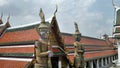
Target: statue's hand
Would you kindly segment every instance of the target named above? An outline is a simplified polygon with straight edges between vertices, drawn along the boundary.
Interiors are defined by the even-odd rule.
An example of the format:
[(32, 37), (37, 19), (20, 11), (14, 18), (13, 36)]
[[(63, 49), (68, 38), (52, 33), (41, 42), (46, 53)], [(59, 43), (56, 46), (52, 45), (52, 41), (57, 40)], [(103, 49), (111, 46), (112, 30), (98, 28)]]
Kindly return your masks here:
[(52, 57), (53, 56), (53, 52), (52, 51), (48, 51), (48, 57)]

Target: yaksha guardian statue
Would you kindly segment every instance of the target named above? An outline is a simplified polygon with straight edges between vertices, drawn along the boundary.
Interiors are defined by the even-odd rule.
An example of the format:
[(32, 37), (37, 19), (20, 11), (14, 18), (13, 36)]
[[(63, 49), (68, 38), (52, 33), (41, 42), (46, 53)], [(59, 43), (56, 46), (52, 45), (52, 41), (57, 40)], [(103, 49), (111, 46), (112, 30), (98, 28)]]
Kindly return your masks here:
[(48, 51), (48, 47), (51, 45), (48, 43), (48, 38), (49, 28), (49, 24), (48, 26), (49, 22), (45, 22), (45, 17), (43, 12), (41, 8), (40, 12), (41, 22), (38, 28), (40, 36), (40, 40), (37, 40), (35, 43), (35, 58), (36, 62), (35, 63), (34, 68), (50, 68), (48, 63), (49, 59), (48, 60), (49, 56), (52, 56), (52, 53), (49, 49)]
[(74, 60), (74, 67), (77, 68), (84, 68), (84, 56), (83, 58), (84, 53), (84, 49), (82, 43), (81, 45), (79, 41), (81, 40), (81, 33), (79, 31), (77, 23), (73, 23), (75, 24), (75, 40), (74, 45), (75, 49)]

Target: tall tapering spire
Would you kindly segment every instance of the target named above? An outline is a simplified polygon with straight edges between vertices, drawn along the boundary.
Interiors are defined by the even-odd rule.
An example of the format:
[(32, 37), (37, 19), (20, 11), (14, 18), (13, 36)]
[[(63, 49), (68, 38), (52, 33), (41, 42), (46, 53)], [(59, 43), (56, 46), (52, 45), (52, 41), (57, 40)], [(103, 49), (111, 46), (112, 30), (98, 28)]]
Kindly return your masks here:
[(55, 10), (54, 15), (55, 17), (58, 9), (58, 6), (56, 4), (56, 9)]
[(45, 18), (44, 13), (42, 10), (42, 8), (40, 8), (40, 12), (39, 15), (41, 19), (41, 23), (45, 22)]
[(116, 0), (112, 0), (113, 4), (113, 6), (115, 10), (114, 16), (115, 16), (114, 20), (115, 24), (114, 27), (114, 31), (113, 35), (114, 37), (117, 41), (117, 46), (118, 56), (118, 60), (115, 60), (118, 62), (114, 62), (115, 66), (113, 67), (118, 68), (120, 67), (120, 51), (119, 53), (120, 49), (120, 9), (119, 5), (116, 5), (120, 3), (116, 2), (114, 1)]
[(75, 35), (75, 41), (78, 41), (78, 43), (81, 39), (81, 33), (79, 31), (78, 26), (76, 22), (74, 22), (75, 28), (75, 32), (74, 37)]
[(120, 31), (120, 26), (119, 28), (120, 24), (120, 8), (117, 4), (117, 2), (113, 1), (115, 0), (112, 0), (113, 5), (115, 9), (114, 16), (114, 34), (113, 34), (115, 38), (119, 38), (120, 40), (120, 33), (119, 35)]
[(75, 22), (74, 21), (75, 29), (75, 34), (81, 34), (79, 31), (78, 26), (79, 25)]

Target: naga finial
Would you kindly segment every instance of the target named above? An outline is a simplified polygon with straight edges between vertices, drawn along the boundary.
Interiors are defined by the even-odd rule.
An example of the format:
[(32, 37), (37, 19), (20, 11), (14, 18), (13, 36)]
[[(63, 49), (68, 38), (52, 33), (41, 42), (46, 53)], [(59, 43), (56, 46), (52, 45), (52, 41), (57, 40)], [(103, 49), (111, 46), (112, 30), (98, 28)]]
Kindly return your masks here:
[(58, 9), (58, 6), (56, 4), (56, 9), (54, 13), (54, 15), (55, 17)]
[(113, 7), (116, 9), (117, 8), (119, 8), (119, 5), (118, 7), (114, 0), (112, 0)]
[(42, 10), (42, 9), (41, 7), (39, 15), (41, 19), (41, 22), (45, 22), (45, 18), (44, 14)]
[(10, 16), (10, 14), (7, 19), (7, 22), (9, 22)]

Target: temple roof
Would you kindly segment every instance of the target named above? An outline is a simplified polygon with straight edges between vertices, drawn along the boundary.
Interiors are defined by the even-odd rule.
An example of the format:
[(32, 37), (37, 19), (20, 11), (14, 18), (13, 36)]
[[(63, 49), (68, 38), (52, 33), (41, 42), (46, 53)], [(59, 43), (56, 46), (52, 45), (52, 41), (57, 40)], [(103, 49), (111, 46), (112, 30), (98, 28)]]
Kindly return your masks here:
[[(83, 44), (83, 46), (85, 49), (84, 59), (87, 61), (87, 60), (96, 59), (102, 57), (107, 57), (108, 56), (117, 54), (117, 51), (113, 49), (115, 48), (114, 45), (110, 44), (112, 42), (110, 39), (110, 42), (108, 38), (107, 40), (103, 39), (94, 38), (92, 37), (82, 36), (80, 42), (82, 46)], [(73, 43), (75, 42), (74, 36), (71, 34), (69, 34), (63, 33), (63, 35), (65, 46), (65, 50), (68, 52), (67, 57), (71, 64), (73, 64), (74, 58), (74, 47)]]
[(27, 42), (31, 42), (39, 39), (39, 35), (36, 28), (36, 25), (32, 25), (34, 26), (29, 26), (22, 28), (16, 28), (12, 29), (14, 28), (7, 29), (3, 36), (0, 38), (0, 45), (4, 45), (3, 44), (5, 45), (10, 44), (8, 45), (13, 44), (17, 43), (15, 44), (22, 42), (23, 43)]
[[(80, 42), (82, 44), (86, 45), (90, 45), (103, 46), (108, 46), (107, 42), (103, 39), (94, 38), (85, 36), (82, 36)], [(75, 41), (74, 36), (71, 34), (69, 34), (63, 33), (64, 43), (70, 45), (68, 44), (73, 44)], [(69, 39), (69, 40), (68, 41), (68, 39)]]
[[(17, 27), (12, 27), (8, 29), (6, 29), (5, 33), (1, 36), (0, 41), (0, 53), (1, 57), (12, 57), (25, 58), (29, 58), (33, 59), (34, 55), (34, 45), (36, 40), (39, 40), (40, 36), (39, 37), (38, 29), (37, 29), (39, 24), (38, 23), (34, 24), (25, 26)], [(80, 43), (84, 45), (85, 49), (85, 55), (84, 53), (85, 60), (89, 60), (91, 59), (98, 58), (98, 54), (101, 57), (107, 56), (115, 54), (117, 54), (117, 53), (114, 49), (113, 51), (113, 47), (109, 45), (106, 41), (106, 40), (95, 38), (90, 37), (86, 36), (82, 36), (81, 39)], [(73, 44), (75, 41), (73, 34), (66, 33), (62, 33), (62, 38), (64, 39), (65, 49), (65, 50), (69, 52), (69, 54), (67, 54), (67, 57), (70, 62), (73, 63), (74, 52), (74, 48)], [(52, 49), (54, 53), (54, 57), (55, 56), (65, 55), (65, 51), (60, 47), (53, 47)], [(15, 62), (19, 64), (24, 67), (28, 62), (10, 61), (8, 59), (8, 63), (14, 62), (12, 63), (16, 63)], [(3, 63), (0, 63), (0, 65), (4, 63), (7, 63), (5, 60), (0, 60), (0, 62), (3, 61)], [(13, 64), (13, 68), (18, 64)], [(68, 55), (71, 54), (73, 55)], [(19, 68), (19, 66), (17, 67)]]
[[(100, 51), (88, 52), (85, 53), (84, 56), (85, 61), (95, 59), (104, 57), (113, 55), (117, 54), (117, 51), (115, 50), (112, 50), (108, 51)], [(74, 55), (72, 53), (71, 55), (67, 55), (67, 57), (69, 60), (72, 65), (74, 61)]]

